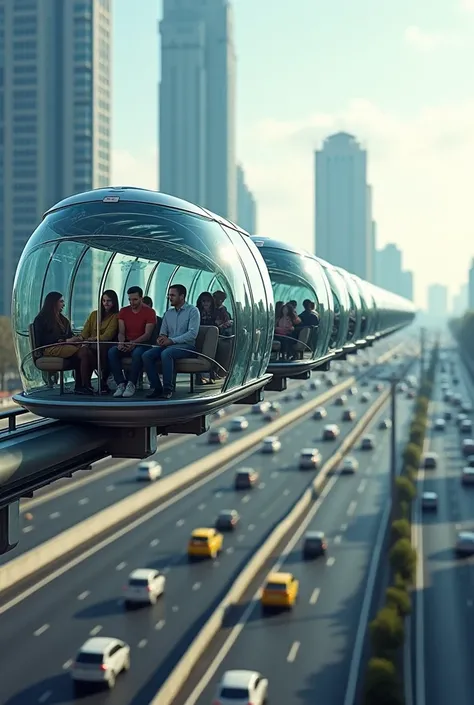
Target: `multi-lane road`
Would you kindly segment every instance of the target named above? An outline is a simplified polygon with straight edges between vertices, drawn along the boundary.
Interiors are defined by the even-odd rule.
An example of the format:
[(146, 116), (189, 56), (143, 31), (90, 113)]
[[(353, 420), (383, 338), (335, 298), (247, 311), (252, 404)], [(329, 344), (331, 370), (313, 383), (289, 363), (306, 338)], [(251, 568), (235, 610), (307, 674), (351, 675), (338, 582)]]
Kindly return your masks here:
[[(442, 402), (439, 388), (440, 378), (438, 374), (436, 399), (431, 409), (431, 419), (442, 417), (445, 409), (449, 408), (453, 413), (453, 420), (446, 423), (446, 432), (432, 432), (429, 449), (439, 454), (438, 469), (423, 472), (420, 491), (433, 491), (438, 494), (438, 509), (436, 513), (419, 513), (418, 518), (422, 522), (418, 534), (418, 541), (423, 557), (422, 585), (418, 584), (414, 681), (418, 696), (417, 705), (446, 705), (449, 701), (460, 705), (471, 705), (474, 691), (474, 672), (472, 660), (472, 651), (474, 628), (474, 558), (457, 559), (454, 550), (457, 531), (474, 529), (474, 487), (461, 485), (461, 474), (464, 463), (461, 451), (462, 437), (454, 419), (459, 409)], [(473, 385), (459, 361), (456, 374), (461, 378), (459, 386), (450, 385), (452, 390), (462, 392), (465, 401), (474, 401)]]
[[(280, 435), (283, 450), (273, 456), (264, 456), (258, 448), (243, 464), (260, 470), (260, 484), (252, 491), (238, 493), (233, 490), (233, 476), (241, 461), (231, 464), (155, 508), (100, 545), (91, 548), (36, 586), (34, 577), (26, 587), (28, 599), (0, 603), (2, 643), (9, 645), (2, 655), (2, 702), (8, 705), (30, 703), (68, 703), (74, 699), (68, 669), (78, 648), (89, 635), (101, 634), (121, 637), (132, 646), (132, 668), (107, 697), (107, 703), (145, 703), (155, 694), (233, 580), (268, 533), (309, 484), (314, 474), (297, 470), (297, 459), (300, 448), (318, 445), (325, 459), (331, 456), (338, 443), (320, 443), (322, 425), (332, 422), (340, 423), (343, 437), (353, 428), (353, 423), (341, 423), (342, 408), (330, 404), (324, 421), (307, 418)], [(298, 607), (283, 629), (279, 622), (261, 622), (257, 611), (253, 613), (235, 647), (245, 659), (244, 667), (268, 669), (276, 663), (289, 682), (291, 673), (299, 674), (289, 701), (296, 702), (303, 688), (312, 688), (309, 676), (340, 657), (343, 641), (347, 652), (354, 637), (367, 566), (388, 484), (388, 432), (374, 430), (378, 444), (376, 451), (360, 454), (361, 469), (355, 477), (340, 477), (315, 518), (315, 525), (326, 530), (330, 543), (329, 559), (305, 568), (300, 562), (298, 549), (291, 558), (291, 569), (301, 577), (301, 595)], [(220, 509), (237, 508), (243, 520), (234, 535), (225, 537), (224, 551), (216, 562), (188, 564), (185, 547), (191, 530), (199, 526), (212, 525)], [(166, 595), (153, 607), (125, 613), (121, 593), (128, 574), (134, 568), (150, 566), (162, 570), (167, 576)], [(408, 418), (411, 402), (399, 396), (400, 434)], [(277, 629), (285, 643), (272, 639), (272, 656), (266, 658), (260, 646)], [(348, 402), (360, 418), (370, 405), (361, 403), (359, 394)], [(292, 667), (282, 653), (296, 643), (300, 644)], [(87, 703), (103, 703), (104, 693), (89, 695)], [(324, 632), (324, 638), (314, 637), (313, 627), (317, 623)], [(278, 681), (289, 691), (290, 685), (282, 674)], [(186, 443), (186, 462), (193, 444)], [(128, 468), (127, 479), (134, 481)]]

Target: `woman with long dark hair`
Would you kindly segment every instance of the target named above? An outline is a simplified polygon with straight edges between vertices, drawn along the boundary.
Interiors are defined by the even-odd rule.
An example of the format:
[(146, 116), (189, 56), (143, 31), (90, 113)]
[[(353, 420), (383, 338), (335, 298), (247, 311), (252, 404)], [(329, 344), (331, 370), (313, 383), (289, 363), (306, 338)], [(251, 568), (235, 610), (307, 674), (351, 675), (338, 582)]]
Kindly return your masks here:
[(295, 330), (296, 326), (301, 324), (301, 320), (298, 316), (292, 303), (290, 302), (283, 305), (279, 311), (279, 316), (276, 320), (275, 337), (281, 344), (281, 351), (284, 357), (289, 355), (291, 349), (297, 341), (291, 337)]
[[(97, 327), (99, 323), (99, 343), (101, 375), (100, 386), (102, 392), (108, 393), (107, 381), (109, 374), (108, 357), (109, 343), (117, 340), (119, 304), (118, 297), (114, 290), (107, 290), (102, 293), (99, 320), (97, 309), (90, 313), (79, 338), (86, 343), (97, 343)], [(87, 344), (80, 347), (79, 354), (81, 365), (81, 378), (85, 389), (92, 394), (92, 373), (98, 368), (97, 353), (97, 346)]]
[(84, 394), (84, 387), (81, 376), (81, 364), (79, 354), (79, 347), (76, 343), (80, 341), (79, 337), (73, 335), (70, 322), (62, 313), (65, 303), (63, 296), (60, 292), (52, 291), (47, 294), (40, 311), (33, 322), (36, 344), (39, 348), (43, 348), (42, 355), (69, 359), (75, 372), (75, 392)]

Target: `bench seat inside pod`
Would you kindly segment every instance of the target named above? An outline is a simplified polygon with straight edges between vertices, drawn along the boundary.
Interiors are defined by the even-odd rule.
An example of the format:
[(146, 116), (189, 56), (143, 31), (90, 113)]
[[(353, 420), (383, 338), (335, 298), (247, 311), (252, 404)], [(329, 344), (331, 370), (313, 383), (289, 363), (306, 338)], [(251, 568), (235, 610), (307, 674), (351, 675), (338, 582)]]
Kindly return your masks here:
[(334, 325), (334, 304), (329, 283), (321, 265), (314, 256), (280, 241), (267, 237), (251, 236), (261, 254), (269, 272), (275, 304), (274, 332), (268, 371), (274, 376), (267, 389), (281, 390), (285, 388), (287, 378), (308, 379), (312, 370), (327, 365), (334, 357), (334, 352), (328, 349)]
[[(108, 426), (174, 428), (191, 433), (207, 415), (233, 403), (259, 401), (270, 378), (268, 370), (272, 348), (274, 323), (274, 303), (269, 275), (258, 249), (246, 233), (233, 224), (189, 202), (149, 190), (123, 187), (94, 190), (67, 198), (49, 210), (27, 244), (18, 265), (13, 292), (12, 315), (16, 351), (24, 390), (14, 397), (19, 404), (39, 416)], [(35, 338), (43, 333), (32, 325), (49, 292), (59, 292), (64, 302), (63, 313), (70, 323), (74, 335), (80, 335), (91, 311), (101, 311), (103, 291), (111, 291), (117, 294), (119, 308), (129, 304), (127, 292), (130, 287), (140, 287), (145, 295), (151, 297), (158, 321), (148, 341), (140, 344), (148, 350), (156, 346), (162, 318), (167, 310), (169, 288), (178, 283), (187, 288), (186, 302), (195, 306), (201, 293), (223, 292), (228, 316), (226, 328), (222, 328), (214, 310), (201, 317), (194, 351), (174, 361), (174, 388), (170, 399), (150, 399), (147, 376), (140, 372), (135, 393), (129, 398), (114, 398), (113, 380), (108, 379), (108, 390), (101, 391), (96, 371), (106, 369), (110, 349), (118, 343), (116, 331), (112, 340), (88, 343), (94, 355), (96, 372), (92, 380), (93, 392), (88, 395), (75, 393), (77, 352), (63, 345), (39, 347)], [(130, 373), (133, 358), (126, 356), (120, 361), (126, 380)], [(161, 362), (156, 362), (156, 371), (162, 372)], [(97, 330), (103, 320), (99, 314)]]

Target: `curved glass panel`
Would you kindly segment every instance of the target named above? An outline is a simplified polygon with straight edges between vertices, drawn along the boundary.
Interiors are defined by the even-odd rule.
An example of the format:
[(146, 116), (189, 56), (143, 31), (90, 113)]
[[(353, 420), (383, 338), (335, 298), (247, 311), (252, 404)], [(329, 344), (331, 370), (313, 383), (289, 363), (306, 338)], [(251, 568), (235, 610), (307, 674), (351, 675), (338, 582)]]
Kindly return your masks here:
[(321, 259), (317, 258), (324, 270), (330, 286), (334, 302), (334, 322), (329, 345), (329, 349), (341, 349), (348, 339), (349, 322), (350, 304), (350, 300), (347, 288), (342, 277), (334, 267)]
[[(181, 283), (188, 288), (187, 301), (195, 306), (200, 292), (222, 290), (227, 295), (225, 306), (231, 319), (224, 335), (201, 329), (196, 359), (210, 363), (204, 372), (178, 372), (176, 398), (189, 398), (189, 394), (212, 396), (224, 391), (242, 387), (260, 378), (268, 366), (274, 320), (272, 293), (267, 270), (260, 255), (247, 236), (204, 215), (159, 205), (128, 201), (106, 202), (92, 200), (50, 211), (30, 239), (22, 255), (15, 278), (12, 307), (16, 346), (25, 391), (58, 395), (58, 380), (54, 364), (63, 370), (66, 385), (73, 382), (72, 360), (61, 349), (53, 362), (42, 347), (33, 355), (32, 325), (48, 292), (57, 291), (63, 295), (66, 306), (63, 313), (79, 332), (91, 311), (96, 310), (104, 289), (114, 289), (121, 305), (128, 305), (126, 289), (137, 284), (152, 298), (155, 309), (162, 317), (168, 306), (168, 289), (171, 284)], [(190, 393), (190, 376), (195, 382)]]
[[(258, 237), (251, 237), (259, 249), (269, 272), (275, 302), (276, 316), (272, 363), (302, 360), (315, 361), (323, 357), (327, 354), (334, 321), (334, 306), (329, 283), (320, 264), (313, 256), (285, 249), (284, 244)], [(280, 323), (286, 321), (285, 317), (280, 317), (282, 306), (293, 301), (297, 302), (295, 313), (302, 316), (301, 323), (290, 326), (286, 334)], [(310, 301), (319, 315), (319, 325), (312, 325), (309, 309), (304, 311), (303, 302)]]
[(369, 334), (370, 326), (370, 316), (371, 312), (369, 307), (368, 296), (364, 286), (364, 282), (359, 278), (354, 275), (349, 275), (357, 288), (359, 294), (361, 305), (361, 320), (360, 337), (365, 338)]
[(349, 273), (344, 269), (337, 267), (337, 270), (344, 280), (347, 287), (351, 305), (350, 312), (348, 341), (355, 342), (360, 339), (361, 335), (362, 311), (362, 304), (357, 286)]

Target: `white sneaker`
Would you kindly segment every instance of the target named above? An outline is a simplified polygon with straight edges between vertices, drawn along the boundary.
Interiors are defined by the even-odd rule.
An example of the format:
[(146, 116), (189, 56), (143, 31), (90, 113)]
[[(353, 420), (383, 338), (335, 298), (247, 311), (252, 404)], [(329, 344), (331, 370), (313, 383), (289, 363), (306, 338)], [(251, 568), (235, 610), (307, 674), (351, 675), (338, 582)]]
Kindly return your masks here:
[(113, 397), (117, 398), (123, 396), (126, 389), (126, 387), (125, 383), (122, 383), (118, 385), (116, 390), (113, 395)]
[(125, 389), (122, 394), (123, 398), (128, 398), (132, 397), (135, 393), (136, 389), (135, 385), (129, 381), (126, 386)]

